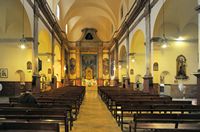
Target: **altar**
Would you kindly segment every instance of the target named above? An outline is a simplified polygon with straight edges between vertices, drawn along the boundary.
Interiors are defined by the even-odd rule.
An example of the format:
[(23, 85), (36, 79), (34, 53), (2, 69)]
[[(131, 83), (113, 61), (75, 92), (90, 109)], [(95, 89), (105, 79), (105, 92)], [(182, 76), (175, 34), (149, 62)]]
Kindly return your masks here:
[(86, 86), (86, 88), (96, 88), (97, 86), (97, 80), (95, 79), (82, 79), (82, 86)]

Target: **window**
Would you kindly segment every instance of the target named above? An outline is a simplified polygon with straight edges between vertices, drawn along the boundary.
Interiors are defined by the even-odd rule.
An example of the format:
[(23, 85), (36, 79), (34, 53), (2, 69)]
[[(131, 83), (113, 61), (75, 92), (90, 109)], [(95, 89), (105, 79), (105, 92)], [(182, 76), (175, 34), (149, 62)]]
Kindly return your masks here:
[(93, 37), (91, 33), (88, 33), (85, 37), (86, 40), (93, 40)]
[(60, 19), (60, 8), (58, 4), (56, 7), (56, 16), (59, 21)]

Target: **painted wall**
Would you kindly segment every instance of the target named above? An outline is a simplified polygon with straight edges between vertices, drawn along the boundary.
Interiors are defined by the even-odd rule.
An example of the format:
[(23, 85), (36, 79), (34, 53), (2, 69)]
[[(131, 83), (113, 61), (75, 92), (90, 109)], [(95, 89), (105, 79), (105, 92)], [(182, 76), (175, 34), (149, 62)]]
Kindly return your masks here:
[(41, 78), (41, 81), (50, 82), (51, 80), (51, 74), (48, 73), (48, 69), (51, 69), (52, 71), (51, 66), (52, 63), (51, 56), (47, 54), (51, 53), (51, 38), (50, 33), (46, 30), (48, 29), (43, 28), (39, 33), (39, 39), (38, 37), (39, 45), (38, 49), (39, 57), (39, 58), (42, 62), (42, 70), (38, 73), (42, 76), (40, 77), (46, 77), (44, 81), (44, 78)]
[(57, 78), (57, 81), (61, 81), (61, 48), (58, 43), (56, 43), (55, 48), (55, 57), (54, 70), (54, 74)]
[(154, 72), (154, 82), (159, 82), (159, 76), (161, 72), (165, 70), (168, 71), (169, 71), (169, 75), (166, 76), (165, 83), (168, 84), (172, 84), (176, 83), (175, 79), (176, 73), (176, 59), (179, 55), (183, 55), (185, 56), (187, 60), (186, 72), (187, 76), (189, 76), (189, 79), (182, 82), (185, 84), (196, 84), (196, 77), (191, 73), (195, 72), (198, 67), (198, 59), (197, 61), (198, 51), (197, 42), (190, 43), (186, 42), (172, 42), (168, 43), (170, 44), (168, 48), (164, 49), (156, 50), (155, 48), (154, 53), (154, 62), (158, 62), (159, 64), (159, 70), (158, 72)]
[(19, 74), (16, 73), (16, 71), (21, 70), (25, 73), (25, 80), (23, 81), (31, 81), (32, 79), (32, 72), (28, 71), (26, 66), (27, 61), (32, 61), (32, 52), (30, 48), (28, 49), (23, 49), (25, 50), (20, 49), (18, 43), (13, 44), (13, 43), (6, 43), (4, 44), (0, 44), (0, 54), (1, 58), (0, 59), (0, 68), (7, 68), (8, 70), (8, 78), (0, 78), (0, 81), (20, 81), (20, 77)]
[(14, 39), (21, 39), (23, 34), (27, 37), (31, 37), (31, 27), (26, 12), (23, 7), (20, 1), (18, 0), (12, 1), (14, 0), (8, 0), (4, 1), (0, 1), (0, 17), (1, 15), (0, 24), (0, 39), (7, 40), (7, 41), (0, 42), (0, 57), (1, 55), (0, 62), (0, 68), (7, 68), (8, 70), (8, 78), (0, 78), (0, 81), (20, 81), (20, 76), (16, 72), (16, 71), (21, 70), (24, 72), (25, 76), (25, 80), (22, 81), (30, 82), (32, 79), (32, 72), (27, 70), (27, 64), (26, 66), (27, 61), (31, 61), (32, 63), (32, 58), (31, 43), (26, 43), (26, 49), (22, 50), (19, 46), (20, 42), (18, 41), (11, 41)]

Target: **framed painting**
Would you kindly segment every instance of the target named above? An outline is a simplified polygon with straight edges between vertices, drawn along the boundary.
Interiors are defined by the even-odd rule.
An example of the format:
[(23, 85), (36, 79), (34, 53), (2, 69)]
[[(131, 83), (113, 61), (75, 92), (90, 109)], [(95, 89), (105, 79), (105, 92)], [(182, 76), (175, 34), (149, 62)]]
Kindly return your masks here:
[(6, 68), (0, 68), (0, 78), (8, 78), (8, 69)]

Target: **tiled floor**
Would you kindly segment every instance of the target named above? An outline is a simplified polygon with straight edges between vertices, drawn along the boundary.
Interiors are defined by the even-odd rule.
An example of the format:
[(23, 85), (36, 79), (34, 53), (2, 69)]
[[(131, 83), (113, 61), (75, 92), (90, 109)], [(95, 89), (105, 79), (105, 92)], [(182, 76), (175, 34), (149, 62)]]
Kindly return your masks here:
[(78, 116), (78, 118), (74, 123), (74, 125), (72, 129), (72, 132), (121, 132), (120, 127), (118, 127), (116, 122), (114, 118), (113, 118), (111, 114), (108, 110), (105, 105), (100, 98), (97, 93), (97, 90), (88, 88), (86, 91), (85, 99), (84, 100), (82, 106), (81, 104), (80, 112)]

